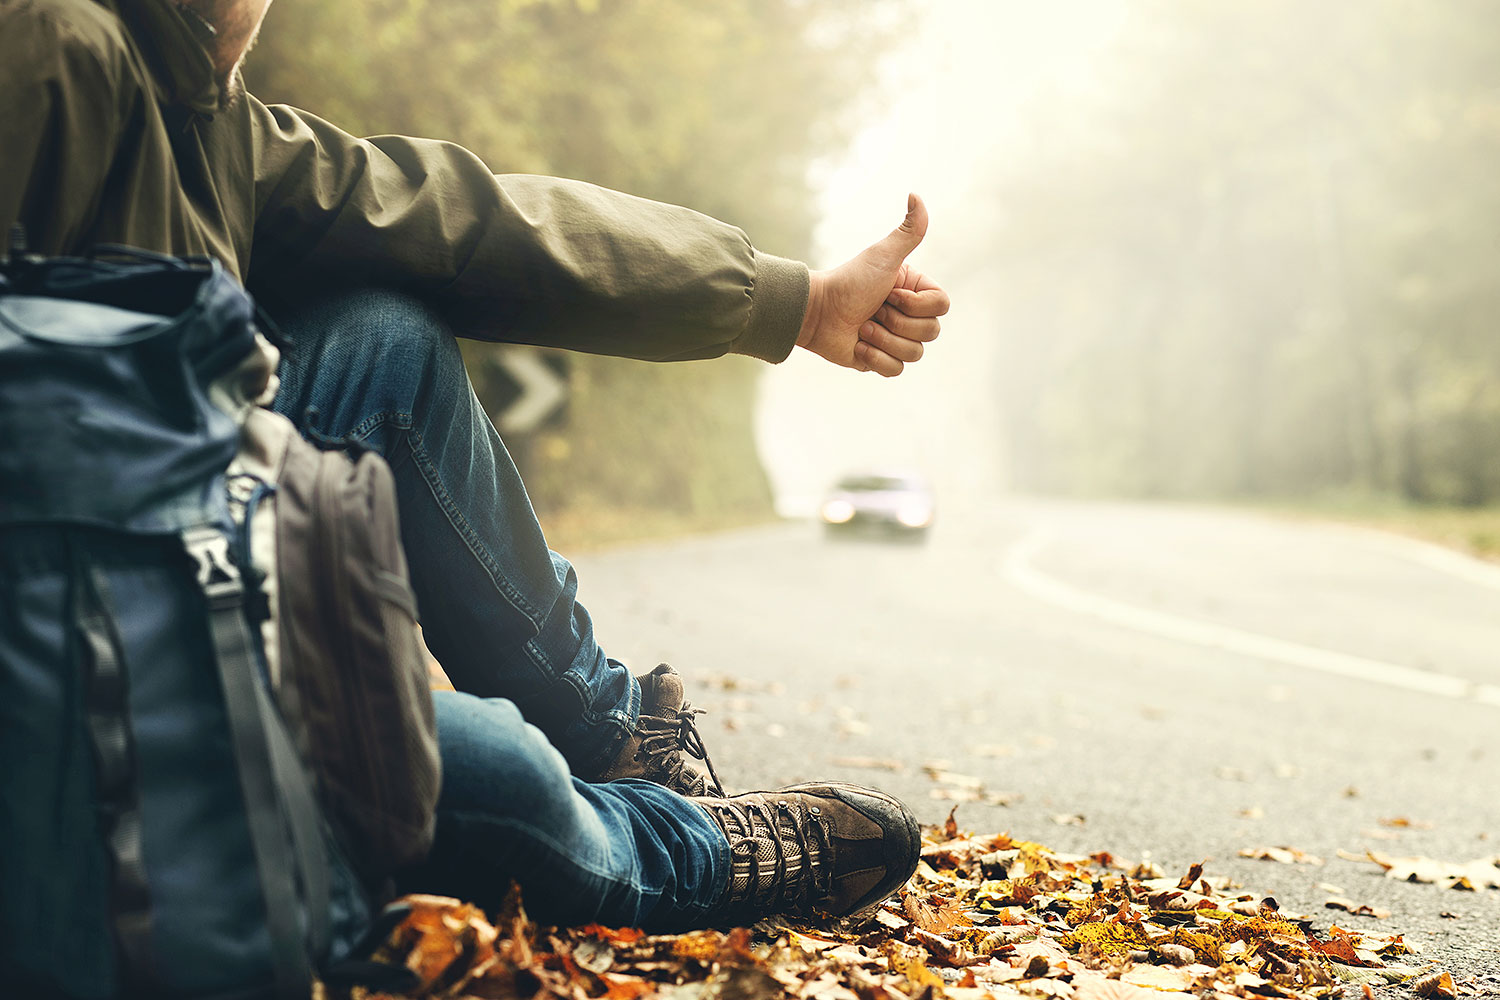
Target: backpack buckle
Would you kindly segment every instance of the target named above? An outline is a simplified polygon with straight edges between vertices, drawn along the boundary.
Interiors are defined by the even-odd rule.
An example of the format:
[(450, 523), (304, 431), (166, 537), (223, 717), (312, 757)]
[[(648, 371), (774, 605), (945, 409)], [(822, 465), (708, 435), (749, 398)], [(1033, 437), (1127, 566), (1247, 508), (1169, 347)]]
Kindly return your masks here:
[(198, 527), (185, 530), (182, 537), (185, 548), (196, 564), (196, 580), (213, 608), (237, 602), (242, 594), (241, 574), (229, 558), (229, 537), (219, 530), (211, 527)]

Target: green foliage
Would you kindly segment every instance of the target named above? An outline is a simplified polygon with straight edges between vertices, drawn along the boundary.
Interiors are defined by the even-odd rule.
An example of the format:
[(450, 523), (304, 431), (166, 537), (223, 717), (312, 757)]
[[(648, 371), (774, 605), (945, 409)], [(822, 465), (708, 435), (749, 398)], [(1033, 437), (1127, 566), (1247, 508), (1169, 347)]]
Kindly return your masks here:
[[(536, 172), (572, 177), (694, 208), (743, 227), (759, 248), (786, 256), (807, 256), (815, 213), (807, 168), (845, 143), (877, 96), (868, 89), (878, 54), (889, 45), (901, 0), (715, 0), (324, 0), (275, 5), (247, 69), (250, 88), (262, 99), (296, 104), (359, 134), (393, 132), (453, 139), (476, 151), (496, 172)], [(591, 498), (698, 513), (768, 507), (769, 492), (753, 448), (749, 419), (757, 368), (736, 362), (658, 367), (614, 359), (577, 358), (567, 429), (535, 442), (517, 442), (538, 507), (553, 508)], [(482, 400), (485, 347), (472, 345), (467, 353)]]
[(1024, 168), (1012, 167), (998, 185), (1007, 213), (992, 265), (1009, 292), (1007, 323), (1018, 333), (1004, 373), (1019, 483), (1032, 488), (1177, 496), (1293, 496), (1345, 491), (1457, 504), (1500, 502), (1500, 318), (1500, 38), (1487, 0), (1376, 0), (1355, 4), (1306, 4), (1290, 0), (1152, 0), (1126, 27), (1104, 74), (1111, 94)]

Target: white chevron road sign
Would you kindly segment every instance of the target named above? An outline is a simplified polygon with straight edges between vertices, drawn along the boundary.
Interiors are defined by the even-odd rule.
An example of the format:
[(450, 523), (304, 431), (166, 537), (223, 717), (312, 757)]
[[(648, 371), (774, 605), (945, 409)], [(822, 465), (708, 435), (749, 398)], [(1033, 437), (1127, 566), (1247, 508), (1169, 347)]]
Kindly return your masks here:
[(516, 387), (516, 393), (508, 404), (495, 418), (495, 426), (502, 435), (532, 433), (542, 426), (562, 405), (567, 397), (567, 381), (534, 350), (523, 347), (507, 346), (496, 353), (495, 363)]

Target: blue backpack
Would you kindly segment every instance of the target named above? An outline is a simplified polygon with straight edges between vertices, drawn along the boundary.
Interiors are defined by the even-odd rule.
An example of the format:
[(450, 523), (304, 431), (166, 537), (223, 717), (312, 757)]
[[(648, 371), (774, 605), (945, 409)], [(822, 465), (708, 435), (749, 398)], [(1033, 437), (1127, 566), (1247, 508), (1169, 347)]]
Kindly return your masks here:
[[(257, 349), (257, 315), (250, 297), (216, 262), (117, 252), (86, 259), (15, 258), (0, 266), (0, 761), (0, 962), (6, 995), (95, 999), (119, 996), (307, 998), (314, 978), (337, 976), (369, 938), (383, 871), (360, 865), (358, 837), (328, 805), (338, 780), (318, 768), (318, 738), (287, 709), (266, 661), (266, 568), (250, 559), (249, 514), (269, 483), (236, 510), (225, 474), (241, 446), (243, 415), (225, 411), (212, 389)], [(430, 834), (431, 800), (423, 800), (411, 837), (419, 854)], [(430, 785), (436, 795), (436, 742), (430, 741)]]

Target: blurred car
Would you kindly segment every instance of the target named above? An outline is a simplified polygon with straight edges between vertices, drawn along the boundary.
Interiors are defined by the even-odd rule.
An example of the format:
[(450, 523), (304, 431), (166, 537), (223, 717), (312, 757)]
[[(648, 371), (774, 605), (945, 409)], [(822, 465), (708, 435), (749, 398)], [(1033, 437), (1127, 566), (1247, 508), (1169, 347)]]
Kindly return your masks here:
[(831, 490), (820, 507), (820, 517), (830, 535), (864, 531), (914, 539), (924, 538), (934, 519), (935, 505), (931, 488), (921, 477), (907, 473), (884, 473), (868, 472), (845, 476)]

